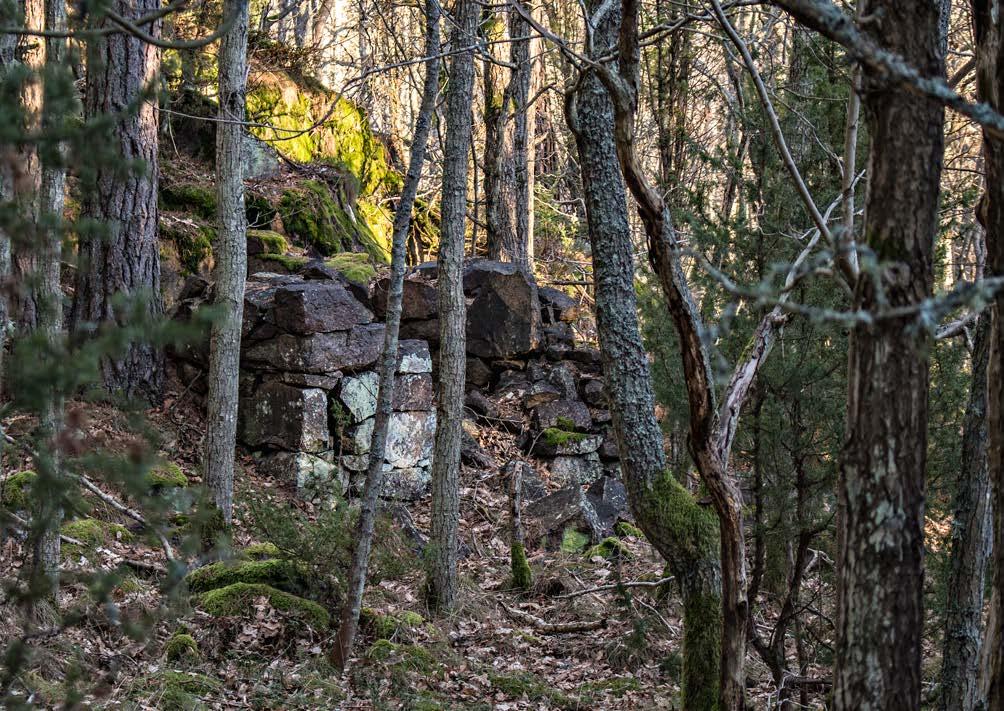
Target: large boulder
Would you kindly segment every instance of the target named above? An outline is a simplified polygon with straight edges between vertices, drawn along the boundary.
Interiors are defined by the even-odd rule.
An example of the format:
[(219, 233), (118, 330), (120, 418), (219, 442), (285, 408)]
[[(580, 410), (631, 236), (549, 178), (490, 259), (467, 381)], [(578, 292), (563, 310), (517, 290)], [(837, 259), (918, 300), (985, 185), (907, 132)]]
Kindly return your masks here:
[(524, 518), (527, 531), (527, 539), (531, 542), (540, 542), (548, 549), (556, 549), (561, 546), (567, 531), (575, 531), (585, 534), (593, 543), (597, 543), (603, 536), (604, 530), (592, 503), (583, 492), (581, 486), (574, 484), (559, 490), (534, 502), (527, 507)]
[(432, 373), (432, 359), (429, 348), (428, 342), (421, 340), (400, 340), (399, 344), (397, 373)]
[(539, 406), (533, 412), (533, 423), (536, 429), (541, 431), (553, 428), (570, 431), (590, 430), (592, 423), (592, 419), (588, 407), (579, 400), (559, 399)]
[(469, 280), (475, 285), (472, 290), (476, 295), (468, 308), (467, 319), (467, 351), (471, 355), (494, 360), (530, 353), (539, 347), (541, 329), (538, 297), (536, 284), (523, 272), (509, 265), (501, 265), (496, 262), (479, 262), (479, 268), (469, 267), (465, 276), (465, 291)]
[(550, 464), (550, 470), (553, 478), (564, 484), (577, 484), (581, 485), (590, 484), (602, 477), (603, 469), (598, 455), (595, 451), (580, 455), (563, 455), (555, 457)]
[(319, 333), (303, 336), (285, 334), (257, 343), (251, 344), (244, 353), (243, 364), (258, 369), (306, 373), (329, 374), (339, 370), (356, 370), (368, 367), (376, 361), (382, 351), (384, 325), (380, 324), (366, 324), (357, 326), (346, 332)]
[(313, 280), (281, 286), (275, 292), (273, 299), (274, 320), (277, 326), (285, 331), (301, 335), (347, 330), (357, 325), (371, 323), (374, 315), (362, 304), (339, 282), (328, 280)]
[(252, 447), (268, 446), (292, 451), (319, 452), (330, 449), (327, 396), (326, 391), (316, 388), (299, 388), (277, 381), (268, 381), (259, 387), (252, 396), (241, 401), (240, 412), (240, 429), (242, 442)]
[(429, 465), (432, 454), (436, 424), (436, 414), (433, 410), (423, 412), (394, 412), (389, 423), (385, 459), (386, 463), (395, 468), (401, 469)]
[(538, 291), (543, 323), (571, 322), (577, 319), (581, 312), (581, 307), (579, 302), (558, 289), (547, 287), (541, 287)]
[[(405, 321), (416, 320), (424, 320), (435, 318), (438, 312), (438, 294), (435, 285), (424, 279), (417, 277), (404, 279), (402, 310), (401, 319)], [(372, 302), (377, 314), (381, 318), (385, 318), (389, 286), (390, 281), (389, 277), (385, 277), (376, 282), (373, 289)]]
[(587, 491), (587, 497), (592, 504), (605, 535), (610, 535), (618, 521), (633, 521), (630, 511), (626, 489), (619, 477), (603, 476), (590, 485)]

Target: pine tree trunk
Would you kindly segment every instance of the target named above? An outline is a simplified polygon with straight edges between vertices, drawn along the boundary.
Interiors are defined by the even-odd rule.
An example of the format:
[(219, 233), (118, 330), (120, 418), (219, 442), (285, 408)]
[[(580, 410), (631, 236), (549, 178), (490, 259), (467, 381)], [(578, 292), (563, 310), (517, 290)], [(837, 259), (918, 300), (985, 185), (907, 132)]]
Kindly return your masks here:
[[(567, 105), (568, 123), (576, 138), (594, 273), (597, 331), (614, 430), (621, 455), (621, 467), (632, 511), (647, 537), (666, 560), (674, 576), (679, 580), (684, 603), (683, 680), (683, 708), (696, 711), (718, 709), (721, 618), (721, 578), (718, 560), (718, 527), (713, 513), (700, 506), (667, 469), (661, 432), (655, 417), (655, 406), (648, 360), (639, 331), (634, 283), (633, 247), (628, 219), (626, 194), (614, 138), (614, 114), (608, 92), (592, 72), (583, 78)], [(595, 30), (594, 41), (598, 48), (607, 48), (616, 39), (620, 17), (619, 9), (612, 9)]]
[[(842, 542), (838, 558), (838, 639), (834, 677), (834, 703), (837, 710), (920, 708), (924, 570), (924, 484), (926, 465), (929, 373), (925, 346), (912, 317), (857, 325), (850, 334), (847, 421), (838, 494), (842, 511), (838, 527)], [(931, 295), (934, 239), (938, 228), (937, 210), (943, 151), (943, 107), (938, 103), (893, 86), (865, 70), (863, 103), (872, 143), (864, 235), (879, 264), (857, 284), (854, 308), (875, 313), (885, 302), (891, 307), (914, 305)], [(928, 76), (944, 76), (944, 55), (939, 42), (939, 4), (924, 0), (870, 2), (868, 12), (881, 17), (881, 27), (866, 25), (877, 41)]]
[(433, 58), (426, 62), (422, 99), (414, 130), (408, 170), (394, 221), (391, 274), (387, 300), (385, 338), (380, 366), (380, 379), (373, 433), (370, 448), (366, 482), (357, 527), (346, 601), (342, 609), (337, 637), (331, 653), (332, 662), (338, 669), (344, 669), (351, 654), (358, 625), (374, 532), (374, 526), (384, 479), (383, 465), (385, 457), (387, 436), (393, 405), (394, 382), (398, 359), (398, 346), (406, 265), (406, 250), (411, 222), (411, 216), (421, 179), (439, 86), (440, 59), (440, 11), (438, 0), (426, 0), (426, 25), (425, 56)]
[[(987, 454), (989, 484), (993, 493), (993, 593), (985, 637), (981, 686), (989, 711), (1004, 711), (1004, 586), (1004, 361), (1004, 323), (1004, 294), (998, 291), (993, 302), (987, 394), (988, 433)], [(973, 23), (976, 46), (977, 93), (980, 100), (989, 104), (998, 111), (1004, 110), (1004, 26), (998, 3), (987, 0), (972, 0)], [(1004, 142), (985, 131), (983, 135), (986, 172), (986, 191), (983, 208), (986, 233), (989, 277), (1004, 277)]]
[(941, 686), (941, 708), (945, 711), (975, 711), (982, 703), (978, 680), (985, 579), (991, 541), (988, 474), (986, 445), (988, 436), (986, 419), (987, 369), (989, 355), (990, 315), (983, 314), (976, 325), (973, 342), (970, 395), (965, 415), (959, 476), (956, 487), (947, 590), (945, 632)]
[[(5, 229), (0, 229), (0, 285), (5, 286), (0, 292), (0, 398), (6, 394), (6, 385), (5, 358), (12, 326), (12, 310), (7, 287), (12, 275), (12, 248), (10, 236)], [(0, 81), (4, 78), (8, 70), (12, 68), (16, 60), (17, 35), (11, 34), (0, 34)], [(9, 202), (15, 199), (14, 175), (12, 170), (4, 169), (0, 171), (0, 202)], [(0, 19), (6, 24), (12, 24), (18, 21), (15, 17), (10, 16), (6, 13), (0, 13)]]
[[(428, 590), (430, 608), (440, 612), (449, 611), (455, 604), (457, 593), (457, 561), (459, 514), (459, 476), (466, 361), (466, 306), (462, 285), (467, 196), (468, 154), (472, 130), (471, 109), (474, 72), (473, 53), (465, 50), (452, 58), (447, 104), (442, 191), (438, 281), (440, 333), (440, 347), (437, 404), (437, 419), (432, 468), (432, 515)], [(463, 48), (474, 37), (479, 7), (471, 0), (456, 0), (456, 24), (450, 40), (453, 50)]]
[(245, 283), (247, 269), (246, 228), (242, 152), (246, 106), (246, 79), (249, 9), (249, 0), (224, 0), (223, 15), (233, 20), (233, 26), (222, 39), (219, 52), (219, 122), (216, 131), (216, 169), (218, 216), (217, 243), (215, 247), (215, 302), (222, 316), (213, 325), (211, 334), (208, 381), (207, 430), (205, 456), (205, 481), (226, 523), (232, 521), (234, 470), (240, 367), (241, 336)]
[[(137, 300), (142, 300), (144, 318), (156, 321), (162, 314), (159, 251), (157, 236), (158, 146), (158, 107), (154, 95), (140, 101), (141, 96), (152, 89), (159, 67), (159, 49), (125, 32), (101, 36), (89, 43), (85, 106), (87, 117), (116, 116), (116, 120), (108, 135), (109, 146), (120, 158), (118, 166), (103, 166), (97, 171), (95, 193), (86, 197), (81, 215), (103, 225), (106, 234), (81, 235), (72, 319), (73, 329), (82, 333), (97, 325), (135, 323), (133, 316)], [(101, 367), (104, 386), (111, 392), (156, 403), (161, 399), (163, 379), (163, 355), (156, 346), (137, 337), (121, 354), (104, 358)], [(134, 5), (124, 0), (114, 0), (111, 7), (122, 16), (133, 17), (154, 12), (161, 6), (153, 0), (140, 0)], [(122, 164), (142, 162), (144, 169), (122, 176)], [(138, 109), (121, 115), (123, 109), (139, 101)], [(149, 27), (155, 35), (159, 35), (159, 21)]]

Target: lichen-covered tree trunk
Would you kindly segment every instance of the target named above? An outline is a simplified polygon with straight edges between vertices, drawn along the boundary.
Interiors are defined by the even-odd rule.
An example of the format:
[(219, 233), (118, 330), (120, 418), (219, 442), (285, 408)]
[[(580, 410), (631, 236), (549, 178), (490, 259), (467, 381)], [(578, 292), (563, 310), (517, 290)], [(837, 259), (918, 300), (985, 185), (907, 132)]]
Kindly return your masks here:
[[(625, 190), (614, 139), (614, 112), (607, 90), (595, 74), (587, 72), (568, 99), (567, 116), (578, 149), (594, 273), (597, 328), (614, 429), (621, 454), (621, 466), (632, 510), (646, 535), (664, 557), (680, 584), (684, 603), (683, 680), (684, 708), (700, 711), (718, 708), (721, 617), (721, 584), (718, 557), (718, 532), (714, 515), (696, 502), (667, 469), (661, 433), (654, 412), (654, 399), (647, 357), (639, 332), (634, 284), (634, 264)], [(617, 35), (620, 11), (612, 8), (595, 30), (596, 47), (606, 48)]]
[(370, 447), (370, 458), (356, 533), (348, 586), (348, 595), (341, 612), (339, 628), (330, 656), (336, 668), (344, 669), (351, 653), (358, 625), (373, 539), (375, 521), (383, 486), (383, 469), (389, 425), (393, 407), (394, 378), (398, 360), (398, 347), (406, 266), (406, 250), (411, 222), (411, 216), (421, 179), (439, 86), (440, 60), (440, 8), (437, 0), (427, 0), (425, 10), (426, 23), (425, 56), (431, 58), (426, 62), (422, 98), (412, 140), (408, 171), (395, 216), (393, 230), (391, 275), (387, 298), (385, 336), (381, 361), (376, 413)]
[(980, 656), (985, 577), (991, 542), (989, 492), (986, 447), (988, 434), (986, 417), (987, 369), (989, 354), (990, 314), (983, 314), (977, 323), (973, 340), (970, 393), (964, 420), (961, 457), (955, 494), (946, 606), (945, 634), (941, 683), (941, 708), (945, 711), (975, 711), (982, 703), (978, 674)]
[[(438, 302), (440, 326), (440, 346), (437, 399), (437, 418), (432, 467), (432, 517), (429, 561), (428, 598), (431, 609), (441, 612), (448, 611), (454, 606), (457, 594), (457, 562), (459, 514), (459, 475), (466, 361), (466, 306), (463, 290), (463, 266), (467, 201), (468, 160), (472, 125), (471, 109), (474, 73), (473, 51), (463, 51), (453, 56), (450, 65), (450, 81), (448, 90), (441, 207), (441, 228), (438, 261)], [(457, 0), (455, 7), (455, 24), (450, 43), (454, 49), (462, 48), (474, 36), (479, 8), (473, 0)]]
[(242, 152), (246, 106), (247, 51), (249, 24), (249, 0), (224, 0), (223, 15), (233, 21), (231, 29), (222, 37), (219, 53), (219, 120), (216, 132), (217, 238), (215, 246), (215, 302), (221, 313), (211, 329), (208, 379), (207, 425), (204, 466), (206, 483), (226, 524), (232, 520), (234, 471), (240, 367), (240, 354), (245, 282), (247, 269), (246, 226)]
[[(857, 325), (850, 334), (847, 419), (838, 495), (841, 503), (836, 664), (834, 674), (834, 705), (839, 710), (920, 708), (924, 557), (923, 535), (929, 375), (924, 341), (912, 316)], [(933, 248), (938, 226), (937, 210), (943, 151), (943, 107), (936, 101), (920, 97), (865, 70), (863, 101), (871, 143), (864, 237), (878, 264), (862, 264), (863, 275), (855, 291), (855, 309), (874, 312), (884, 305), (909, 308), (931, 295)], [(940, 7), (929, 0), (876, 0), (867, 9), (882, 21), (866, 25), (877, 41), (904, 58), (926, 76), (944, 76), (944, 55), (939, 42)]]
[[(158, 138), (158, 109), (154, 83), (159, 67), (159, 49), (127, 33), (103, 35), (89, 42), (85, 99), (87, 117), (116, 116), (108, 136), (109, 145), (121, 157), (118, 166), (103, 165), (97, 172), (93, 193), (85, 197), (81, 215), (102, 225), (103, 234), (81, 234), (71, 325), (79, 333), (104, 324), (134, 324), (137, 301), (142, 300), (142, 316), (154, 320), (162, 315), (159, 250), (157, 238)], [(157, 403), (161, 399), (163, 379), (163, 353), (137, 333), (121, 354), (104, 358), (101, 367), (103, 383), (108, 391)], [(153, 0), (139, 0), (135, 3), (116, 0), (110, 6), (123, 17), (136, 17), (157, 11), (161, 5)], [(142, 171), (132, 170), (125, 174), (122, 167), (134, 162), (143, 164)], [(155, 35), (159, 34), (159, 22), (149, 28)]]
[[(991, 711), (1004, 711), (1004, 586), (1004, 362), (1004, 323), (1004, 294), (998, 291), (993, 301), (987, 393), (988, 430), (987, 459), (989, 482), (993, 496), (993, 593), (985, 638), (984, 661), (981, 677), (981, 691), (986, 697), (987, 708)], [(986, 102), (998, 111), (1004, 110), (1004, 26), (997, 0), (972, 0), (973, 24), (976, 43), (977, 92), (980, 100)], [(984, 151), (986, 171), (986, 191), (984, 205), (989, 277), (1004, 277), (1004, 142), (984, 130)]]

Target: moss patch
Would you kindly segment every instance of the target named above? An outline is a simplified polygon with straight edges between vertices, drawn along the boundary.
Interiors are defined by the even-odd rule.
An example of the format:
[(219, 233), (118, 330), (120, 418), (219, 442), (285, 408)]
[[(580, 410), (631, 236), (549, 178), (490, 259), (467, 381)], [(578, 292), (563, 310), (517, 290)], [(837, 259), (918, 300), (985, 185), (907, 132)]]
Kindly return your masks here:
[(619, 539), (615, 537), (608, 537), (586, 551), (586, 557), (590, 558), (594, 556), (598, 556), (610, 559), (618, 557), (627, 557), (629, 552), (625, 544)]
[(330, 620), (328, 612), (318, 604), (264, 584), (235, 583), (225, 587), (209, 591), (196, 597), (197, 605), (211, 615), (229, 617), (242, 615), (248, 611), (257, 597), (265, 597), (273, 608), (296, 617), (316, 628), (323, 629), (328, 627)]
[(351, 187), (343, 181), (333, 190), (328, 184), (317, 180), (305, 180), (296, 187), (284, 192), (277, 207), (286, 232), (306, 246), (325, 256), (352, 251), (357, 244), (373, 258), (385, 263), (389, 260), (390, 238), (374, 232), (362, 213), (356, 215), (350, 207), (354, 201)]
[[(79, 540), (86, 550), (94, 549), (116, 538), (127, 542), (133, 539), (132, 533), (122, 525), (106, 522), (92, 518), (80, 518), (63, 524), (60, 531), (63, 535)], [(73, 544), (64, 544), (63, 551), (69, 555), (76, 555), (82, 552), (78, 546)]]
[(510, 549), (512, 582), (512, 586), (516, 589), (525, 591), (530, 589), (532, 582), (532, 571), (526, 556), (525, 547), (520, 543), (512, 543)]
[(200, 655), (197, 642), (191, 635), (184, 633), (177, 633), (170, 638), (165, 645), (164, 650), (164, 657), (170, 662), (197, 663), (200, 659)]
[(423, 624), (426, 620), (420, 615), (412, 611), (407, 611), (396, 614), (382, 614), (369, 608), (363, 608), (360, 613), (360, 625), (367, 633), (380, 640), (389, 640), (399, 633), (408, 631)]
[(560, 547), (560, 550), (567, 553), (577, 553), (583, 550), (588, 544), (591, 539), (587, 535), (582, 533), (574, 528), (570, 527), (564, 530)]
[(172, 242), (177, 250), (178, 258), (183, 274), (190, 274), (199, 273), (204, 263), (212, 255), (212, 243), (216, 236), (215, 226), (209, 225), (201, 225), (162, 220), (159, 225), (160, 238)]
[(166, 462), (153, 468), (146, 474), (146, 481), (149, 488), (153, 489), (176, 488), (184, 488), (188, 486), (189, 482), (188, 478), (177, 464), (173, 462)]
[(370, 660), (386, 664), (390, 664), (400, 669), (415, 671), (428, 675), (435, 673), (440, 666), (433, 655), (426, 649), (417, 645), (405, 644), (397, 644), (385, 639), (379, 639), (366, 651), (366, 657)]
[(326, 265), (337, 270), (349, 280), (364, 285), (369, 283), (376, 275), (376, 269), (372, 262), (369, 254), (353, 252), (343, 252), (324, 261)]
[[(551, 447), (561, 447), (568, 444), (580, 443), (586, 438), (585, 434), (555, 427), (544, 429), (542, 434), (545, 444)], [(573, 430), (575, 425), (569, 420)]]
[(11, 475), (4, 481), (0, 490), (0, 503), (6, 508), (13, 511), (29, 509), (30, 504), (30, 492), (32, 484), (37, 478), (37, 474), (29, 469)]
[(632, 537), (641, 539), (644, 538), (644, 533), (636, 526), (630, 523), (621, 521), (615, 524), (614, 529), (618, 536), (625, 537)]
[(277, 557), (281, 555), (279, 548), (274, 544), (270, 542), (263, 542), (250, 545), (240, 550), (239, 554), (242, 558), (251, 559), (260, 559)]
[(556, 420), (556, 424), (559, 429), (569, 432), (573, 432), (577, 429), (575, 423), (572, 419), (563, 416), (559, 416)]
[(192, 571), (185, 578), (191, 592), (199, 593), (229, 586), (236, 583), (265, 584), (277, 589), (296, 594), (301, 594), (309, 588), (309, 579), (307, 573), (299, 566), (288, 560), (271, 559), (244, 561), (235, 563), (217, 562)]
[(267, 198), (262, 195), (248, 192), (245, 196), (245, 209), (249, 233), (258, 229), (265, 229), (270, 225), (277, 215), (277, 211), (275, 207)]
[(215, 189), (209, 186), (200, 185), (193, 183), (183, 183), (174, 185), (162, 185), (160, 192), (160, 202), (162, 209), (192, 214), (207, 220), (215, 220), (217, 216), (217, 199)]
[(247, 233), (248, 239), (257, 239), (261, 244), (264, 251), (259, 257), (266, 255), (284, 255), (289, 249), (289, 245), (285, 237), (277, 232), (265, 229), (248, 229)]
[(516, 672), (509, 674), (489, 674), (489, 680), (493, 687), (512, 699), (526, 699), (533, 702), (543, 702), (564, 709), (578, 708), (577, 701), (554, 688), (553, 684), (530, 672)]
[(294, 273), (298, 271), (308, 264), (310, 260), (306, 257), (291, 255), (266, 254), (256, 257), (268, 265), (276, 265), (268, 268), (277, 268), (286, 273)]

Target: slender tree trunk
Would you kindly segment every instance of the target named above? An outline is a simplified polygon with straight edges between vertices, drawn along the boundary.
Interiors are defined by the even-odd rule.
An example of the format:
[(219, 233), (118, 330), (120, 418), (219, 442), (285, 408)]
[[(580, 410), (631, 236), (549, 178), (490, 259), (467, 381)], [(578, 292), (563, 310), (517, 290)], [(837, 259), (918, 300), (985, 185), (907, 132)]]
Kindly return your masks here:
[(331, 655), (332, 662), (338, 669), (344, 669), (350, 657), (358, 625), (374, 532), (374, 526), (384, 479), (383, 469), (388, 429), (393, 407), (394, 378), (398, 359), (398, 344), (402, 307), (407, 245), (412, 213), (420, 182), (439, 89), (440, 54), (440, 9), (438, 0), (426, 0), (426, 25), (425, 56), (432, 58), (426, 62), (422, 99), (414, 130), (408, 170), (394, 221), (391, 276), (387, 301), (385, 338), (380, 370), (380, 379), (368, 470), (356, 534), (356, 541), (349, 578), (348, 596), (341, 612), (339, 629)]
[[(988, 432), (987, 457), (989, 484), (993, 493), (993, 593), (984, 646), (984, 663), (981, 686), (989, 711), (1004, 711), (1004, 586), (1004, 362), (1004, 323), (1004, 293), (998, 291), (993, 301), (987, 394)], [(998, 111), (1004, 110), (1004, 26), (998, 2), (990, 0), (973, 0), (973, 21), (976, 49), (977, 92), (980, 100), (986, 102)], [(1004, 277), (1004, 142), (983, 131), (986, 174), (986, 191), (983, 208), (987, 247), (989, 277)]]
[[(432, 610), (447, 611), (454, 606), (457, 594), (457, 560), (459, 513), (459, 480), (461, 431), (463, 411), (466, 359), (466, 306), (463, 290), (463, 265), (467, 200), (468, 153), (472, 129), (471, 110), (474, 73), (473, 53), (465, 50), (452, 58), (447, 110), (443, 168), (438, 282), (440, 333), (440, 347), (437, 404), (437, 419), (432, 468), (432, 515), (429, 584), (429, 603)], [(450, 41), (454, 49), (463, 48), (474, 36), (479, 8), (473, 0), (457, 0), (455, 27)]]
[[(65, 176), (64, 157), (60, 148), (59, 153), (42, 158), (38, 208), (39, 242), (35, 259), (38, 269), (34, 303), (37, 309), (37, 326), (55, 352), (63, 329), (63, 297), (60, 278), (63, 230), (61, 225), (65, 200)], [(67, 120), (66, 110), (74, 105), (72, 73), (67, 63), (67, 39), (49, 36), (45, 41), (47, 72), (44, 88), (42, 126), (47, 130), (57, 128)], [(54, 504), (57, 497), (50, 497), (43, 505), (39, 520), (46, 524), (34, 551), (36, 572), (48, 576), (54, 598), (58, 588), (60, 553), (59, 530), (63, 515), (61, 508)], [(48, 442), (46, 467), (53, 480), (60, 482), (61, 453), (56, 440), (63, 422), (63, 398), (55, 385), (42, 405), (40, 425), (43, 440)], [(66, 3), (62, 0), (45, 0), (45, 29), (54, 32), (64, 32), (67, 26)]]
[(249, 24), (249, 0), (224, 0), (223, 17), (233, 18), (233, 26), (222, 39), (219, 52), (219, 119), (216, 136), (216, 173), (218, 210), (215, 273), (215, 304), (221, 307), (221, 317), (212, 327), (209, 360), (205, 481), (226, 523), (232, 521), (234, 472), (240, 366), (241, 333), (247, 264), (245, 207), (242, 152), (246, 106), (247, 51)]
[[(8, 294), (12, 272), (12, 248), (10, 236), (6, 230), (0, 229), (0, 341), (0, 398), (6, 394), (6, 357), (10, 334), (12, 330), (11, 305)], [(14, 170), (18, 167), (16, 162), (5, 155), (4, 160), (8, 165), (0, 166), (0, 202), (10, 202), (16, 199)], [(13, 34), (0, 34), (0, 81), (16, 61), (17, 36)], [(12, 13), (0, 12), (0, 21), (13, 26), (21, 20)], [(3, 146), (3, 151), (13, 151), (13, 146)]]
[[(157, 239), (158, 137), (158, 106), (154, 95), (143, 96), (155, 88), (154, 81), (159, 68), (159, 49), (127, 33), (103, 35), (90, 43), (84, 108), (88, 117), (115, 116), (116, 120), (110, 131), (109, 142), (121, 158), (120, 165), (98, 169), (94, 194), (88, 195), (82, 207), (82, 215), (103, 225), (108, 234), (82, 234), (72, 316), (73, 329), (81, 333), (103, 323), (124, 324), (135, 321), (136, 300), (143, 300), (143, 315), (150, 320), (161, 317), (159, 245)], [(163, 354), (152, 344), (137, 337), (119, 355), (107, 357), (102, 362), (102, 378), (108, 391), (155, 402), (161, 399), (163, 376)], [(153, 0), (139, 0), (135, 5), (124, 0), (115, 0), (111, 7), (122, 16), (133, 17), (157, 11), (161, 5)], [(132, 161), (142, 162), (144, 170), (122, 175), (122, 165)], [(150, 31), (159, 36), (159, 22), (150, 26)]]
[[(837, 710), (920, 708), (924, 554), (923, 534), (928, 405), (928, 365), (924, 342), (910, 317), (857, 326), (851, 331), (847, 420), (839, 489), (842, 517), (839, 525), (843, 543), (838, 556), (838, 638), (834, 679), (834, 703)], [(892, 307), (915, 305), (932, 294), (932, 266), (943, 149), (943, 107), (935, 101), (919, 97), (865, 71), (863, 105), (872, 141), (864, 234), (878, 264), (865, 265), (855, 293), (855, 309), (874, 312), (887, 303)], [(881, 17), (881, 28), (868, 24), (876, 39), (927, 76), (944, 76), (944, 55), (939, 42), (940, 13), (938, 4), (925, 0), (877, 0), (869, 4), (868, 13)]]
[[(648, 360), (639, 332), (634, 284), (634, 264), (624, 181), (620, 172), (614, 134), (614, 111), (607, 91), (597, 75), (587, 72), (567, 100), (567, 121), (576, 138), (593, 264), (597, 328), (607, 390), (610, 398), (614, 432), (622, 455), (621, 465), (631, 507), (647, 538), (659, 549), (680, 584), (684, 604), (683, 679), (683, 708), (696, 711), (718, 709), (721, 618), (721, 580), (718, 559), (718, 533), (714, 515), (699, 505), (668, 470), (663, 449), (662, 433), (655, 418), (653, 392)], [(594, 42), (600, 52), (616, 39), (621, 15), (616, 4), (595, 29)], [(590, 3), (593, 11), (600, 3)]]
[(987, 369), (989, 355), (990, 315), (985, 313), (976, 324), (973, 344), (970, 395), (964, 420), (961, 459), (955, 497), (951, 551), (947, 589), (945, 633), (941, 687), (941, 708), (945, 711), (973, 711), (982, 705), (978, 679), (986, 569), (991, 544), (989, 488), (986, 445), (988, 436), (986, 419)]

